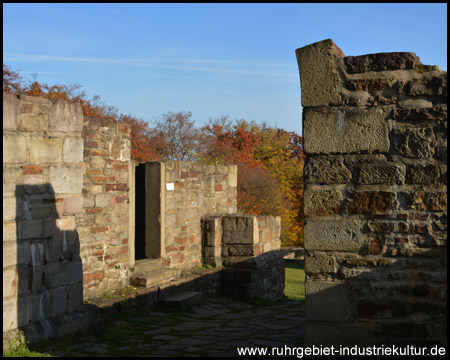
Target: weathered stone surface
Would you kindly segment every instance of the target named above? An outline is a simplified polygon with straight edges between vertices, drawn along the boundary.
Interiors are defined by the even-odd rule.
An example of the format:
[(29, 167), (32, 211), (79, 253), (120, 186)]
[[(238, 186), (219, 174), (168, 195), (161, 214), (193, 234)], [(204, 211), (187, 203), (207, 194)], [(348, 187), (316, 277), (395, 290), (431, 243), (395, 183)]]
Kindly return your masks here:
[(373, 71), (395, 70), (408, 69), (415, 69), (417, 64), (421, 64), (420, 60), (414, 53), (408, 52), (394, 52), (390, 53), (380, 53), (357, 56), (348, 56), (343, 58), (346, 70), (349, 74), (362, 73)]
[(396, 130), (393, 135), (393, 149), (396, 154), (408, 157), (417, 158), (432, 158), (436, 151), (435, 145), (436, 143), (436, 139), (432, 128), (427, 127), (427, 128), (410, 129), (402, 130)]
[(55, 194), (67, 193), (76, 194), (80, 194), (83, 187), (83, 169), (81, 165), (65, 165), (61, 166), (50, 166), (50, 182), (54, 190)]
[(249, 216), (232, 216), (228, 217), (224, 217), (222, 220), (223, 234), (223, 244), (252, 244), (258, 241), (255, 238), (255, 231), (257, 235), (258, 234), (256, 218)]
[(3, 130), (16, 130), (18, 126), (18, 118), (19, 106), (20, 104), (18, 98), (10, 94), (3, 93)]
[(351, 303), (349, 301), (350, 292), (347, 284), (343, 282), (308, 281), (307, 279), (305, 286), (306, 304), (306, 320), (323, 321), (347, 321), (353, 318)]
[(387, 184), (392, 185), (399, 184), (403, 184), (405, 179), (405, 173), (406, 169), (405, 165), (398, 164), (394, 163), (373, 163), (371, 164), (363, 164), (360, 169), (359, 178), (359, 184)]
[(53, 105), (50, 110), (49, 115), (49, 130), (57, 132), (81, 132), (82, 130), (84, 117), (82, 111), (80, 104), (71, 103), (67, 101), (61, 100), (57, 100)]
[(335, 258), (331, 256), (325, 255), (314, 254), (314, 256), (310, 256), (305, 258), (305, 272), (309, 274), (332, 273), (336, 273), (338, 268)]
[(83, 144), (84, 142), (82, 138), (66, 138), (64, 139), (63, 150), (63, 161), (66, 162), (71, 163), (75, 163), (82, 162), (83, 160)]
[(306, 189), (304, 193), (304, 211), (305, 215), (310, 216), (326, 216), (334, 214), (339, 214), (341, 210), (341, 202), (343, 198), (342, 193), (337, 191), (319, 190), (312, 190)]
[(300, 73), (302, 104), (303, 107), (314, 106), (326, 106), (341, 103), (340, 78), (338, 71), (338, 58), (344, 57), (342, 50), (337, 47), (331, 39), (312, 44), (296, 50), (296, 54)]
[(304, 175), (307, 183), (314, 184), (337, 184), (346, 183), (350, 182), (352, 175), (349, 169), (345, 166), (341, 160), (335, 159), (327, 159), (319, 158), (317, 159), (309, 159), (305, 168)]
[(30, 161), (35, 162), (61, 162), (61, 154), (62, 146), (60, 138), (50, 138), (36, 137), (32, 136), (30, 139)]
[(322, 154), (326, 153), (330, 154), (335, 153), (346, 154), (364, 151), (371, 153), (376, 152), (388, 152), (390, 144), (388, 134), (388, 125), (383, 111), (378, 109), (326, 110), (318, 111), (312, 108), (303, 110), (303, 131), (305, 151), (308, 154)]
[(367, 244), (362, 232), (362, 225), (359, 220), (347, 221), (339, 221), (331, 220), (327, 221), (311, 220), (306, 222), (304, 230), (305, 246), (305, 250), (324, 250), (347, 251), (357, 251)]
[(3, 163), (9, 164), (12, 163), (24, 163), (27, 159), (27, 154), (28, 146), (26, 136), (19, 133), (19, 134), (15, 135), (11, 134), (3, 135)]
[(372, 213), (385, 212), (390, 210), (392, 206), (394, 195), (390, 192), (359, 192), (354, 194), (347, 202), (346, 209), (347, 213), (352, 214)]

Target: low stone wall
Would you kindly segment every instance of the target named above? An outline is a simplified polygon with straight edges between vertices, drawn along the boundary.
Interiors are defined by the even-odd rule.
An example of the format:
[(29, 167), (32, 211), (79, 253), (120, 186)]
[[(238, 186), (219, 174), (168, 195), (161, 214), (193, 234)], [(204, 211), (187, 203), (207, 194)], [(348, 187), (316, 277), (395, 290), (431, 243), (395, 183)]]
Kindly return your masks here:
[(330, 39), (297, 50), (300, 74), (303, 111), (303, 133), (306, 158), (304, 202), (305, 206), (306, 338), (308, 345), (417, 345), (446, 344), (447, 216), (447, 73), (433, 66), (423, 65), (414, 53), (385, 53), (346, 57)]
[(215, 266), (225, 266), (222, 276), (222, 292), (226, 296), (252, 301), (257, 297), (262, 297), (270, 299), (278, 299), (282, 297), (284, 289), (284, 253), (280, 249), (281, 218), (272, 216), (227, 215), (229, 216), (202, 218), (203, 242), (203, 263)]

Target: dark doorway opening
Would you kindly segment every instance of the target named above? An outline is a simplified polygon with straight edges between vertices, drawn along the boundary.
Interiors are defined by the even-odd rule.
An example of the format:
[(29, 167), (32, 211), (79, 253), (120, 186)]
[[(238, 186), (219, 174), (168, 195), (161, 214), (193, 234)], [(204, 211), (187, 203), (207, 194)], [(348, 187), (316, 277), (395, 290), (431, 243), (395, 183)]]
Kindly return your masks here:
[(146, 258), (145, 254), (146, 224), (146, 207), (145, 201), (146, 197), (145, 192), (145, 163), (143, 163), (138, 165), (135, 169), (135, 260), (140, 260)]

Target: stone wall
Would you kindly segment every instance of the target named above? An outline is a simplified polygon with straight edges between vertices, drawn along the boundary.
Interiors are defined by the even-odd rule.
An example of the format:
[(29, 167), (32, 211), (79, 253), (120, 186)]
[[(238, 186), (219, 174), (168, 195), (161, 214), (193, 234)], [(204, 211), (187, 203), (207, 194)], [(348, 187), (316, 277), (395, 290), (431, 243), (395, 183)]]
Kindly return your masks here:
[(226, 296), (252, 301), (259, 296), (272, 300), (282, 298), (284, 290), (284, 254), (279, 250), (281, 245), (280, 235), (281, 231), (281, 218), (273, 216), (226, 215), (202, 218), (203, 256), (203, 263), (218, 267), (225, 265), (222, 275), (222, 293)]
[(304, 149), (306, 154), (304, 203), (305, 207), (306, 335), (308, 344), (327, 345), (446, 344), (446, 276), (447, 155), (447, 74), (434, 66), (423, 65), (414, 53), (385, 53), (347, 57), (330, 39), (297, 49), (302, 95)]
[[(150, 180), (145, 182), (153, 181), (147, 188), (156, 187), (150, 191), (155, 195), (150, 194), (146, 201), (146, 221), (152, 223), (154, 243), (160, 241), (156, 244), (150, 246), (148, 256), (160, 258), (163, 266), (186, 269), (201, 265), (202, 259), (201, 218), (212, 215), (233, 214), (237, 212), (237, 165), (221, 166), (207, 165), (181, 161), (166, 161), (162, 162), (145, 163)], [(160, 179), (157, 184), (154, 179)]]
[(83, 163), (83, 140), (81, 136), (83, 116), (80, 106), (63, 101), (52, 102), (46, 99), (24, 96), (19, 98), (3, 93), (3, 332), (34, 324), (40, 327), (44, 337), (51, 337), (54, 330), (49, 322), (51, 318), (73, 311), (81, 305), (83, 300), (83, 285), (82, 264), (80, 256), (80, 239), (76, 227), (76, 219), (82, 211)]
[(130, 164), (130, 130), (129, 125), (115, 122), (115, 120), (95, 117), (84, 117), (82, 136), (84, 140), (83, 204), (80, 214), (76, 215), (77, 230), (82, 238), (81, 247), (81, 255), (83, 266), (84, 297), (88, 298), (108, 291), (129, 285), (129, 270), (131, 266), (128, 247), (130, 242), (134, 243), (134, 238), (129, 242), (129, 206), (135, 202), (130, 200), (130, 178), (134, 173), (133, 164)]
[(112, 119), (102, 119), (83, 116), (81, 106), (60, 100), (52, 102), (46, 99), (26, 96), (16, 97), (3, 93), (3, 333), (26, 328), (41, 339), (53, 337), (57, 331), (53, 323), (56, 318), (72, 313), (81, 307), (83, 300), (105, 291), (122, 287), (129, 282), (128, 270), (130, 266), (128, 243), (130, 231), (129, 220), (130, 203), (134, 205), (134, 199), (128, 196), (129, 184), (135, 169), (130, 159), (130, 131), (128, 125), (118, 124)]

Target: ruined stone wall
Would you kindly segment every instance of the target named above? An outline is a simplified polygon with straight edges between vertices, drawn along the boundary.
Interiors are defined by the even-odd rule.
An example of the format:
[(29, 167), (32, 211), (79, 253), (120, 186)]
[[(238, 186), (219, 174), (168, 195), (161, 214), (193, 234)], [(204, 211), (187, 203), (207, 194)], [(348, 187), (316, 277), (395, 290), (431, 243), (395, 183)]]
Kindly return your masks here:
[(82, 212), (83, 163), (83, 141), (81, 134), (83, 123), (83, 115), (80, 106), (63, 101), (52, 102), (46, 99), (24, 96), (19, 98), (3, 93), (3, 332), (34, 324), (40, 327), (44, 337), (51, 337), (54, 330), (49, 322), (51, 318), (73, 311), (81, 305), (83, 300), (83, 284), (82, 265), (80, 255), (80, 241), (76, 228), (76, 217)]
[(128, 125), (116, 124), (113, 120), (84, 117), (80, 105), (60, 100), (52, 102), (46, 99), (26, 96), (16, 97), (3, 93), (3, 333), (28, 326), (26, 332), (41, 339), (53, 337), (57, 332), (53, 324), (54, 318), (75, 312), (82, 304), (83, 300), (101, 292), (122, 287), (129, 282), (129, 221), (128, 214), (130, 209), (129, 184), (135, 169), (130, 162), (130, 138)]
[(224, 215), (202, 218), (203, 263), (218, 267), (225, 266), (222, 275), (221, 291), (226, 296), (251, 301), (258, 297), (262, 297), (273, 300), (281, 298), (284, 291), (284, 255), (280, 250), (281, 218), (277, 216)]
[(306, 155), (304, 201), (305, 205), (306, 337), (307, 344), (361, 345), (418, 344), (446, 344), (446, 316), (447, 244), (446, 225), (447, 203), (447, 105), (447, 74), (436, 67), (423, 65), (414, 53), (386, 53), (347, 57), (330, 39), (297, 49), (302, 94), (304, 148)]
[(207, 216), (227, 214), (235, 214), (237, 210), (237, 166), (208, 165), (185, 162), (165, 161), (165, 205), (164, 209), (165, 219), (165, 242), (163, 260), (164, 264), (172, 267), (176, 266), (178, 269), (191, 268), (202, 264), (202, 248), (201, 219)]
[(84, 297), (88, 298), (108, 291), (129, 285), (129, 270), (132, 265), (129, 258), (129, 242), (135, 242), (129, 239), (129, 218), (130, 196), (130, 188), (129, 179), (135, 170), (130, 167), (130, 127), (126, 124), (118, 123), (113, 119), (107, 119), (95, 117), (84, 117), (82, 136), (84, 140), (84, 146), (83, 199), (82, 211), (77, 216), (77, 229), (82, 239), (81, 248), (81, 255), (83, 266)]

